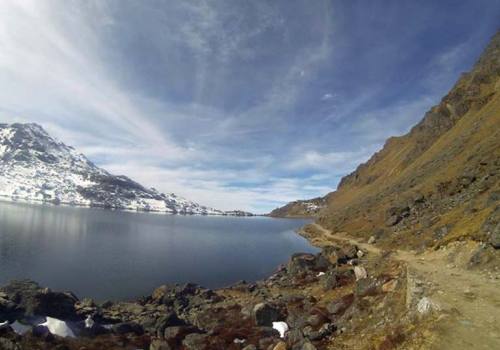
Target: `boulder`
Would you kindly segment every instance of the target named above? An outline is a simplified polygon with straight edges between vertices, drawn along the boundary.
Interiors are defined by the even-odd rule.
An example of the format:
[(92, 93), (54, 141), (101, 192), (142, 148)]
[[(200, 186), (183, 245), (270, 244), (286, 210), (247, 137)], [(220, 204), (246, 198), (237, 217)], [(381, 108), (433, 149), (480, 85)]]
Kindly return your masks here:
[(273, 322), (279, 321), (281, 317), (280, 311), (276, 308), (266, 303), (259, 303), (254, 306), (253, 312), (255, 323), (259, 326), (264, 326), (271, 327)]
[(287, 334), (287, 343), (289, 347), (294, 348), (298, 345), (302, 344), (304, 341), (304, 335), (301, 329), (297, 328), (290, 330)]
[(185, 327), (179, 326), (174, 326), (172, 327), (167, 327), (164, 331), (163, 337), (167, 340), (176, 339), (180, 338), (181, 336), (184, 332)]
[(53, 339), (54, 338), (53, 336), (47, 327), (43, 325), (35, 325), (31, 330), (31, 334), (35, 337), (45, 339), (43, 340), (49, 341)]
[(287, 347), (285, 342), (281, 341), (277, 343), (273, 348), (273, 350), (287, 350)]
[(404, 218), (410, 215), (410, 209), (408, 205), (406, 204), (399, 204), (401, 205), (396, 205), (390, 208), (386, 211), (386, 218), (385, 222), (386, 226), (393, 226), (397, 224)]
[(190, 325), (185, 325), (187, 326), (177, 326), (167, 327), (164, 332), (163, 334), (163, 338), (168, 341), (174, 343), (178, 343), (183, 339), (185, 335), (193, 333), (202, 333), (199, 329), (194, 326)]
[(321, 252), (316, 255), (315, 265), (315, 269), (318, 270), (323, 271), (328, 269), (332, 265), (327, 257)]
[(356, 283), (355, 292), (356, 296), (360, 297), (371, 296), (378, 294), (379, 290), (379, 286), (377, 280), (373, 278), (365, 278), (358, 280)]
[[(335, 327), (333, 324), (329, 323), (325, 323), (316, 331), (313, 330), (312, 327), (307, 327), (303, 330), (304, 336), (306, 336), (309, 340), (316, 341), (321, 340), (330, 335), (335, 331)], [(307, 331), (306, 328), (310, 328)]]
[(329, 271), (323, 278), (323, 287), (324, 291), (327, 291), (335, 288), (339, 286), (340, 285), (339, 280), (339, 276), (337, 272), (338, 271)]
[(155, 334), (160, 338), (164, 333), (166, 328), (176, 326), (183, 326), (187, 324), (179, 318), (175, 312), (172, 311), (155, 318), (151, 317), (144, 319), (140, 322), (140, 325), (151, 334)]
[(7, 296), (8, 300), (16, 304), (17, 312), (21, 313), (23, 317), (46, 316), (64, 320), (73, 319), (78, 319), (75, 308), (75, 304), (78, 300), (73, 294), (66, 292), (59, 292), (53, 291), (47, 288), (42, 288), (35, 282), (28, 280), (22, 280), (20, 281), (13, 281), (0, 289), (0, 292), (2, 292)]
[(134, 322), (124, 322), (113, 325), (111, 328), (112, 332), (118, 334), (122, 334), (133, 333), (137, 335), (142, 335), (144, 332), (143, 327), (138, 324)]
[(292, 275), (297, 276), (306, 274), (315, 269), (316, 263), (316, 258), (313, 254), (303, 253), (299, 253), (292, 255), (287, 265), (287, 272)]
[(335, 246), (327, 246), (323, 248), (322, 254), (328, 258), (330, 262), (334, 264), (341, 265), (345, 264), (352, 259), (357, 258), (357, 254), (358, 250), (357, 246), (349, 244), (345, 244), (341, 247)]
[(327, 305), (327, 309), (330, 314), (335, 316), (339, 316), (343, 314), (352, 304), (354, 300), (354, 295), (352, 294), (348, 294), (336, 300), (331, 302)]
[(324, 318), (319, 315), (315, 314), (311, 315), (307, 318), (307, 323), (310, 325), (314, 327), (316, 327), (320, 325), (323, 319)]

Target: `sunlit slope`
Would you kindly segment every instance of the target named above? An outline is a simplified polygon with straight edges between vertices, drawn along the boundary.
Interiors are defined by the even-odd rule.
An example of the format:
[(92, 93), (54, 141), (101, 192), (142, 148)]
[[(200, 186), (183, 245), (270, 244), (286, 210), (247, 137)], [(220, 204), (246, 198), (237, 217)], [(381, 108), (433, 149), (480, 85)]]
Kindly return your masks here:
[[(389, 240), (397, 239), (390, 232), (414, 231), (413, 237), (406, 237), (403, 241), (411, 241), (415, 244), (436, 242), (441, 240), (464, 235), (483, 237), (485, 233), (479, 228), (498, 203), (500, 152), (500, 34), (496, 34), (470, 73), (464, 74), (438, 105), (430, 109), (422, 120), (406, 135), (389, 139), (381, 151), (351, 174), (342, 179), (337, 191), (326, 196), (327, 206), (320, 215), (319, 222), (330, 229), (347, 231), (369, 235), (377, 234)], [(448, 225), (446, 234), (436, 237), (435, 230), (444, 225)], [(468, 219), (467, 225), (461, 227), (455, 224)]]

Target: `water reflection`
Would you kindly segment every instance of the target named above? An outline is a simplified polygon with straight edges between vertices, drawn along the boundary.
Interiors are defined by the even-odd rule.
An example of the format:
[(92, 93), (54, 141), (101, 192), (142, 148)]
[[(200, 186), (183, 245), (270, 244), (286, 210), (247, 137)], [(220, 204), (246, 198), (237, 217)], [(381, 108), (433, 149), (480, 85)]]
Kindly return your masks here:
[(126, 299), (149, 293), (155, 287), (163, 283), (181, 283), (191, 281), (210, 287), (217, 287), (229, 284), (241, 279), (254, 280), (262, 278), (269, 274), (292, 253), (299, 251), (315, 251), (307, 242), (293, 231), (303, 225), (306, 220), (285, 220), (265, 218), (242, 218), (158, 215), (103, 210), (7, 203), (0, 203), (0, 285), (13, 278), (31, 278), (53, 288), (71, 290), (82, 296), (89, 296), (99, 299)]

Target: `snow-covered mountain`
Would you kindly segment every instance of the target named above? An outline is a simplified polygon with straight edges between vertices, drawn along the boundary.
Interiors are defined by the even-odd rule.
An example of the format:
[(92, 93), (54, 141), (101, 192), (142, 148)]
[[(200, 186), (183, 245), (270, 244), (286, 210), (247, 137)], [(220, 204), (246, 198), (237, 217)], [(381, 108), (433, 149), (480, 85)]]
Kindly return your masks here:
[(83, 155), (71, 147), (54, 139), (40, 126), (36, 124), (17, 124), (0, 124), (0, 198), (15, 200), (20, 199), (24, 200), (83, 206), (91, 206), (121, 209), (186, 214), (223, 215), (251, 215), (240, 211), (225, 212), (200, 205), (173, 194), (163, 194), (154, 189), (148, 189), (136, 182), (124, 176), (115, 176), (96, 166)]

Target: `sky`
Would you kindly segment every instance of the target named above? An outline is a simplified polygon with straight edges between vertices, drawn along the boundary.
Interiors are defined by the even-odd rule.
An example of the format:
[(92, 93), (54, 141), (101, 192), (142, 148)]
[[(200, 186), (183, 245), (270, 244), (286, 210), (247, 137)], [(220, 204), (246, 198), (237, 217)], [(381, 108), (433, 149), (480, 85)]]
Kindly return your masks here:
[(382, 146), (387, 137), (406, 133), (453, 85), (461, 73), (469, 70), (493, 34), (500, 29), (500, 0), (349, 1), (303, 0), (145, 0), (141, 1), (117, 0), (1, 0), (0, 8), (0, 122), (37, 122), (61, 141), (76, 148), (98, 165), (113, 173), (126, 175), (146, 186), (168, 193), (172, 192), (203, 204), (225, 210), (239, 209), (262, 213), (293, 200), (322, 196), (335, 189), (341, 177), (352, 171)]

